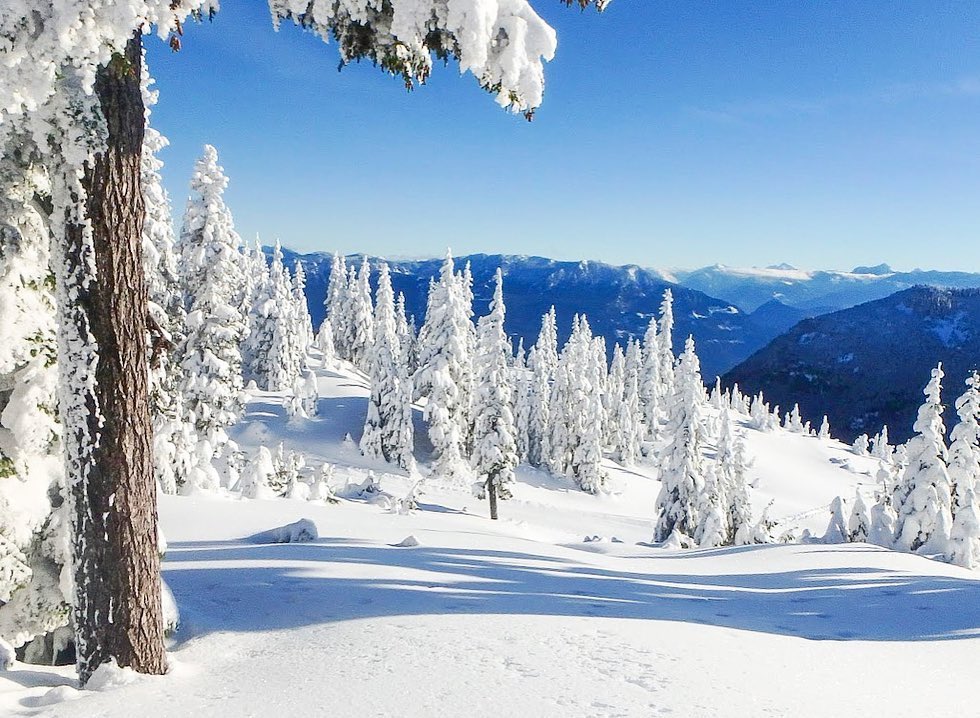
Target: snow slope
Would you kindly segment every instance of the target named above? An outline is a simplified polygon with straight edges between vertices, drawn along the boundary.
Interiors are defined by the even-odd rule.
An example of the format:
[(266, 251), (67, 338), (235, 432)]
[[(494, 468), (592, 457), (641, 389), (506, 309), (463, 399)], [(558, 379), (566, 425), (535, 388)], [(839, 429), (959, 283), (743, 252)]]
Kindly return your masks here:
[[(328, 506), (291, 500), (249, 501), (229, 496), (161, 498), (161, 515), (170, 546), (164, 572), (183, 612), (183, 625), (172, 647), (173, 671), (160, 679), (105, 671), (106, 691), (75, 691), (72, 669), (19, 665), (0, 676), (0, 715), (103, 716), (277, 715), (384, 716), (652, 716), (825, 716), (845, 706), (873, 706), (877, 715), (917, 716), (967, 710), (977, 704), (972, 686), (980, 640), (980, 582), (967, 570), (865, 545), (777, 545), (676, 552), (648, 546), (658, 483), (647, 466), (630, 472), (612, 466), (614, 491), (600, 498), (582, 494), (563, 480), (525, 468), (512, 500), (502, 504), (500, 522), (486, 520), (486, 506), (459, 489), (428, 484), (418, 511), (402, 514), (356, 498)], [(870, 483), (875, 460), (853, 456), (843, 446), (797, 435), (749, 431), (754, 503), (759, 510), (773, 498), (772, 516), (789, 518), (782, 527), (823, 530), (830, 499)], [(406, 494), (413, 480), (366, 461), (343, 439), (348, 430), (357, 438), (367, 395), (362, 380), (346, 372), (322, 371), (321, 418), (289, 425), (274, 394), (257, 395), (237, 439), (244, 445), (279, 442), (337, 464), (336, 486), (360, 483), (373, 468), (394, 498)], [(320, 538), (310, 543), (262, 544), (246, 538), (303, 517), (315, 522)], [(397, 547), (409, 535), (419, 542), (415, 547)]]

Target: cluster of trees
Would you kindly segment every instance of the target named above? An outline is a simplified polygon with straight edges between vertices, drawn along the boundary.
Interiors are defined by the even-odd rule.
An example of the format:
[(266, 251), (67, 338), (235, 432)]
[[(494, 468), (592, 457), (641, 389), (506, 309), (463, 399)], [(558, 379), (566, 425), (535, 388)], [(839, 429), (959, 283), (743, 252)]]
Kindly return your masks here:
[(978, 483), (980, 479), (980, 374), (973, 372), (966, 380), (966, 390), (954, 401), (958, 420), (947, 436), (943, 420), (942, 389), (943, 371), (941, 364), (934, 369), (924, 390), (925, 400), (919, 409), (914, 428), (915, 434), (906, 444), (895, 447), (889, 446), (886, 427), (872, 440), (869, 451), (868, 440), (856, 442), (855, 453), (876, 456), (883, 463), (878, 477), (882, 485), (870, 509), (859, 493), (853, 501), (849, 516), (845, 518), (845, 502), (839, 498), (831, 505), (831, 521), (825, 538), (829, 541), (864, 541), (895, 549), (923, 553), (970, 568), (980, 565), (980, 505), (978, 501)]
[[(544, 315), (536, 343), (526, 354), (521, 343), (515, 351), (504, 329), (503, 277), (498, 271), (488, 314), (473, 322), (473, 290), (469, 267), (457, 272), (450, 254), (430, 286), (425, 320), (416, 338), (401, 297), (395, 302), (387, 266), (381, 263), (374, 302), (370, 295), (371, 269), (366, 258), (357, 270), (347, 267), (344, 257), (334, 256), (326, 298), (327, 316), (317, 335), (340, 356), (358, 366), (370, 376), (371, 393), (361, 446), (363, 453), (410, 469), (414, 466), (411, 406), (420, 400), (433, 451), (432, 476), (462, 485), (476, 478), (477, 494), (490, 498), (492, 518), (497, 517), (497, 499), (508, 499), (517, 464), (522, 462), (571, 478), (584, 492), (599, 493), (609, 480), (602, 463), (608, 455), (627, 466), (642, 460), (659, 464), (663, 487), (657, 506), (656, 542), (672, 539), (682, 545), (717, 546), (768, 540), (764, 525), (752, 523), (746, 484), (747, 457), (734, 415), (740, 412), (765, 426), (779, 425), (778, 406), (773, 413), (761, 395), (750, 401), (735, 388), (723, 393), (719, 386), (709, 399), (692, 338), (679, 359), (672, 352), (673, 300), (667, 289), (658, 318), (652, 318), (643, 339), (615, 345), (608, 365), (605, 339), (593, 335), (586, 316), (574, 316), (569, 337), (559, 351), (555, 309)], [(795, 407), (785, 418), (789, 429), (810, 432)], [(722, 411), (718, 420), (707, 409), (709, 401)]]

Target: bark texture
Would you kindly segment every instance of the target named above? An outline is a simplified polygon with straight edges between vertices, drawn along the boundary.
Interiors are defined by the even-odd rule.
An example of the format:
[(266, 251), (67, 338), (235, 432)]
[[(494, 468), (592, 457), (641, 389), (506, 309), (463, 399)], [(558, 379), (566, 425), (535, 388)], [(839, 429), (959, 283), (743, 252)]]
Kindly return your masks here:
[[(144, 127), (144, 111), (140, 88), (141, 38), (137, 31), (124, 51), (98, 72), (95, 88), (108, 131), (106, 149), (93, 157), (84, 174), (85, 212), (91, 228), (96, 277), (76, 295), (98, 353), (94, 386), (86, 403), (93, 407), (81, 444), (89, 443), (87, 475), (71, 482), (74, 507), (74, 572), (76, 584), (75, 622), (80, 680), (84, 684), (98, 666), (113, 658), (120, 664), (144, 673), (159, 674), (166, 671), (157, 540), (156, 488), (152, 461), (152, 426), (149, 414), (146, 323), (147, 290), (142, 262), (142, 231), (145, 211), (141, 183), (140, 164)], [(72, 231), (69, 227), (67, 259), (72, 260)]]

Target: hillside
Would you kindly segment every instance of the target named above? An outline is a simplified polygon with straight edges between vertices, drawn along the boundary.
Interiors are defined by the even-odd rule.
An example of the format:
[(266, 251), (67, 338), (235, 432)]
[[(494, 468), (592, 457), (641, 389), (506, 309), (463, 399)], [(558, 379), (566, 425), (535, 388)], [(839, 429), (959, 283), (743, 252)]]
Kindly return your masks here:
[[(170, 544), (163, 571), (183, 612), (182, 626), (170, 648), (173, 668), (163, 679), (108, 672), (87, 691), (77, 691), (72, 667), (18, 666), (0, 674), (0, 714), (45, 716), (346, 715), (720, 716), (825, 716), (845, 705), (874, 705), (877, 712), (898, 717), (954, 712), (973, 701), (974, 657), (980, 645), (980, 581), (964, 569), (866, 545), (773, 545), (681, 551), (649, 546), (658, 481), (651, 466), (625, 470), (608, 461), (613, 487), (608, 495), (586, 496), (566, 480), (521, 467), (514, 499), (503, 503), (500, 522), (485, 519), (486, 507), (467, 492), (429, 480), (417, 511), (399, 513), (388, 506), (407, 491), (412, 479), (361, 457), (343, 436), (359, 437), (367, 395), (362, 376), (343, 370), (320, 369), (320, 417), (287, 422), (280, 394), (256, 393), (235, 436), (246, 448), (279, 443), (305, 453), (310, 465), (333, 461), (339, 505), (293, 500), (248, 500), (229, 494), (161, 498), (161, 519)], [(843, 445), (780, 431), (764, 433), (746, 427), (753, 504), (758, 512), (772, 499), (772, 514), (786, 528), (823, 529), (832, 497), (872, 489), (877, 460), (853, 456)], [(309, 543), (275, 544), (254, 535), (302, 517), (314, 521), (320, 537)], [(943, 680), (923, 680), (914, 691), (896, 691), (894, 678), (913, 664), (937, 667)], [(373, 469), (390, 497), (367, 501), (354, 490)], [(411, 535), (417, 546), (399, 546)]]
[(835, 436), (849, 441), (861, 433), (875, 433), (886, 423), (892, 439), (902, 441), (908, 438), (929, 372), (941, 360), (947, 377), (944, 383), (947, 426), (953, 419), (952, 403), (962, 390), (967, 373), (980, 364), (980, 289), (945, 290), (919, 286), (853, 308), (802, 321), (724, 376), (726, 386), (737, 382), (742, 390), (753, 393), (763, 390), (767, 399), (787, 409), (798, 402), (804, 415), (816, 423), (824, 413), (828, 416)]

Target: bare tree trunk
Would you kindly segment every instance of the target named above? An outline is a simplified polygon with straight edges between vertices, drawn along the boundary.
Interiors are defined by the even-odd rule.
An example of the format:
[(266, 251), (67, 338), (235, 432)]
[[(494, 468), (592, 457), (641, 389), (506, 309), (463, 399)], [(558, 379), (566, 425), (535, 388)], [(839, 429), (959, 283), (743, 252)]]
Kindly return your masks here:
[(489, 504), (490, 506), (490, 517), (493, 521), (498, 519), (497, 500), (497, 494), (495, 485), (492, 479), (487, 484)]
[[(96, 668), (111, 659), (143, 673), (161, 674), (166, 670), (157, 542), (156, 488), (152, 462), (152, 427), (149, 414), (146, 324), (147, 291), (142, 263), (142, 231), (145, 213), (141, 183), (140, 164), (144, 127), (144, 110), (140, 87), (141, 37), (138, 31), (127, 45), (125, 55), (118, 55), (97, 73), (95, 88), (108, 131), (106, 147), (87, 164), (83, 180), (84, 212), (91, 226), (90, 244), (82, 225), (68, 225), (63, 253), (66, 267), (61, 278), (69, 285), (59, 292), (59, 301), (75, 305), (61, 308), (62, 317), (72, 320), (61, 361), (73, 362), (72, 350), (84, 359), (95, 350), (94, 381), (75, 382), (66, 391), (85, 394), (69, 399), (77, 414), (66, 422), (69, 483), (73, 502), (73, 557), (76, 588), (74, 612), (80, 681), (84, 684)], [(69, 346), (74, 336), (79, 346)]]

